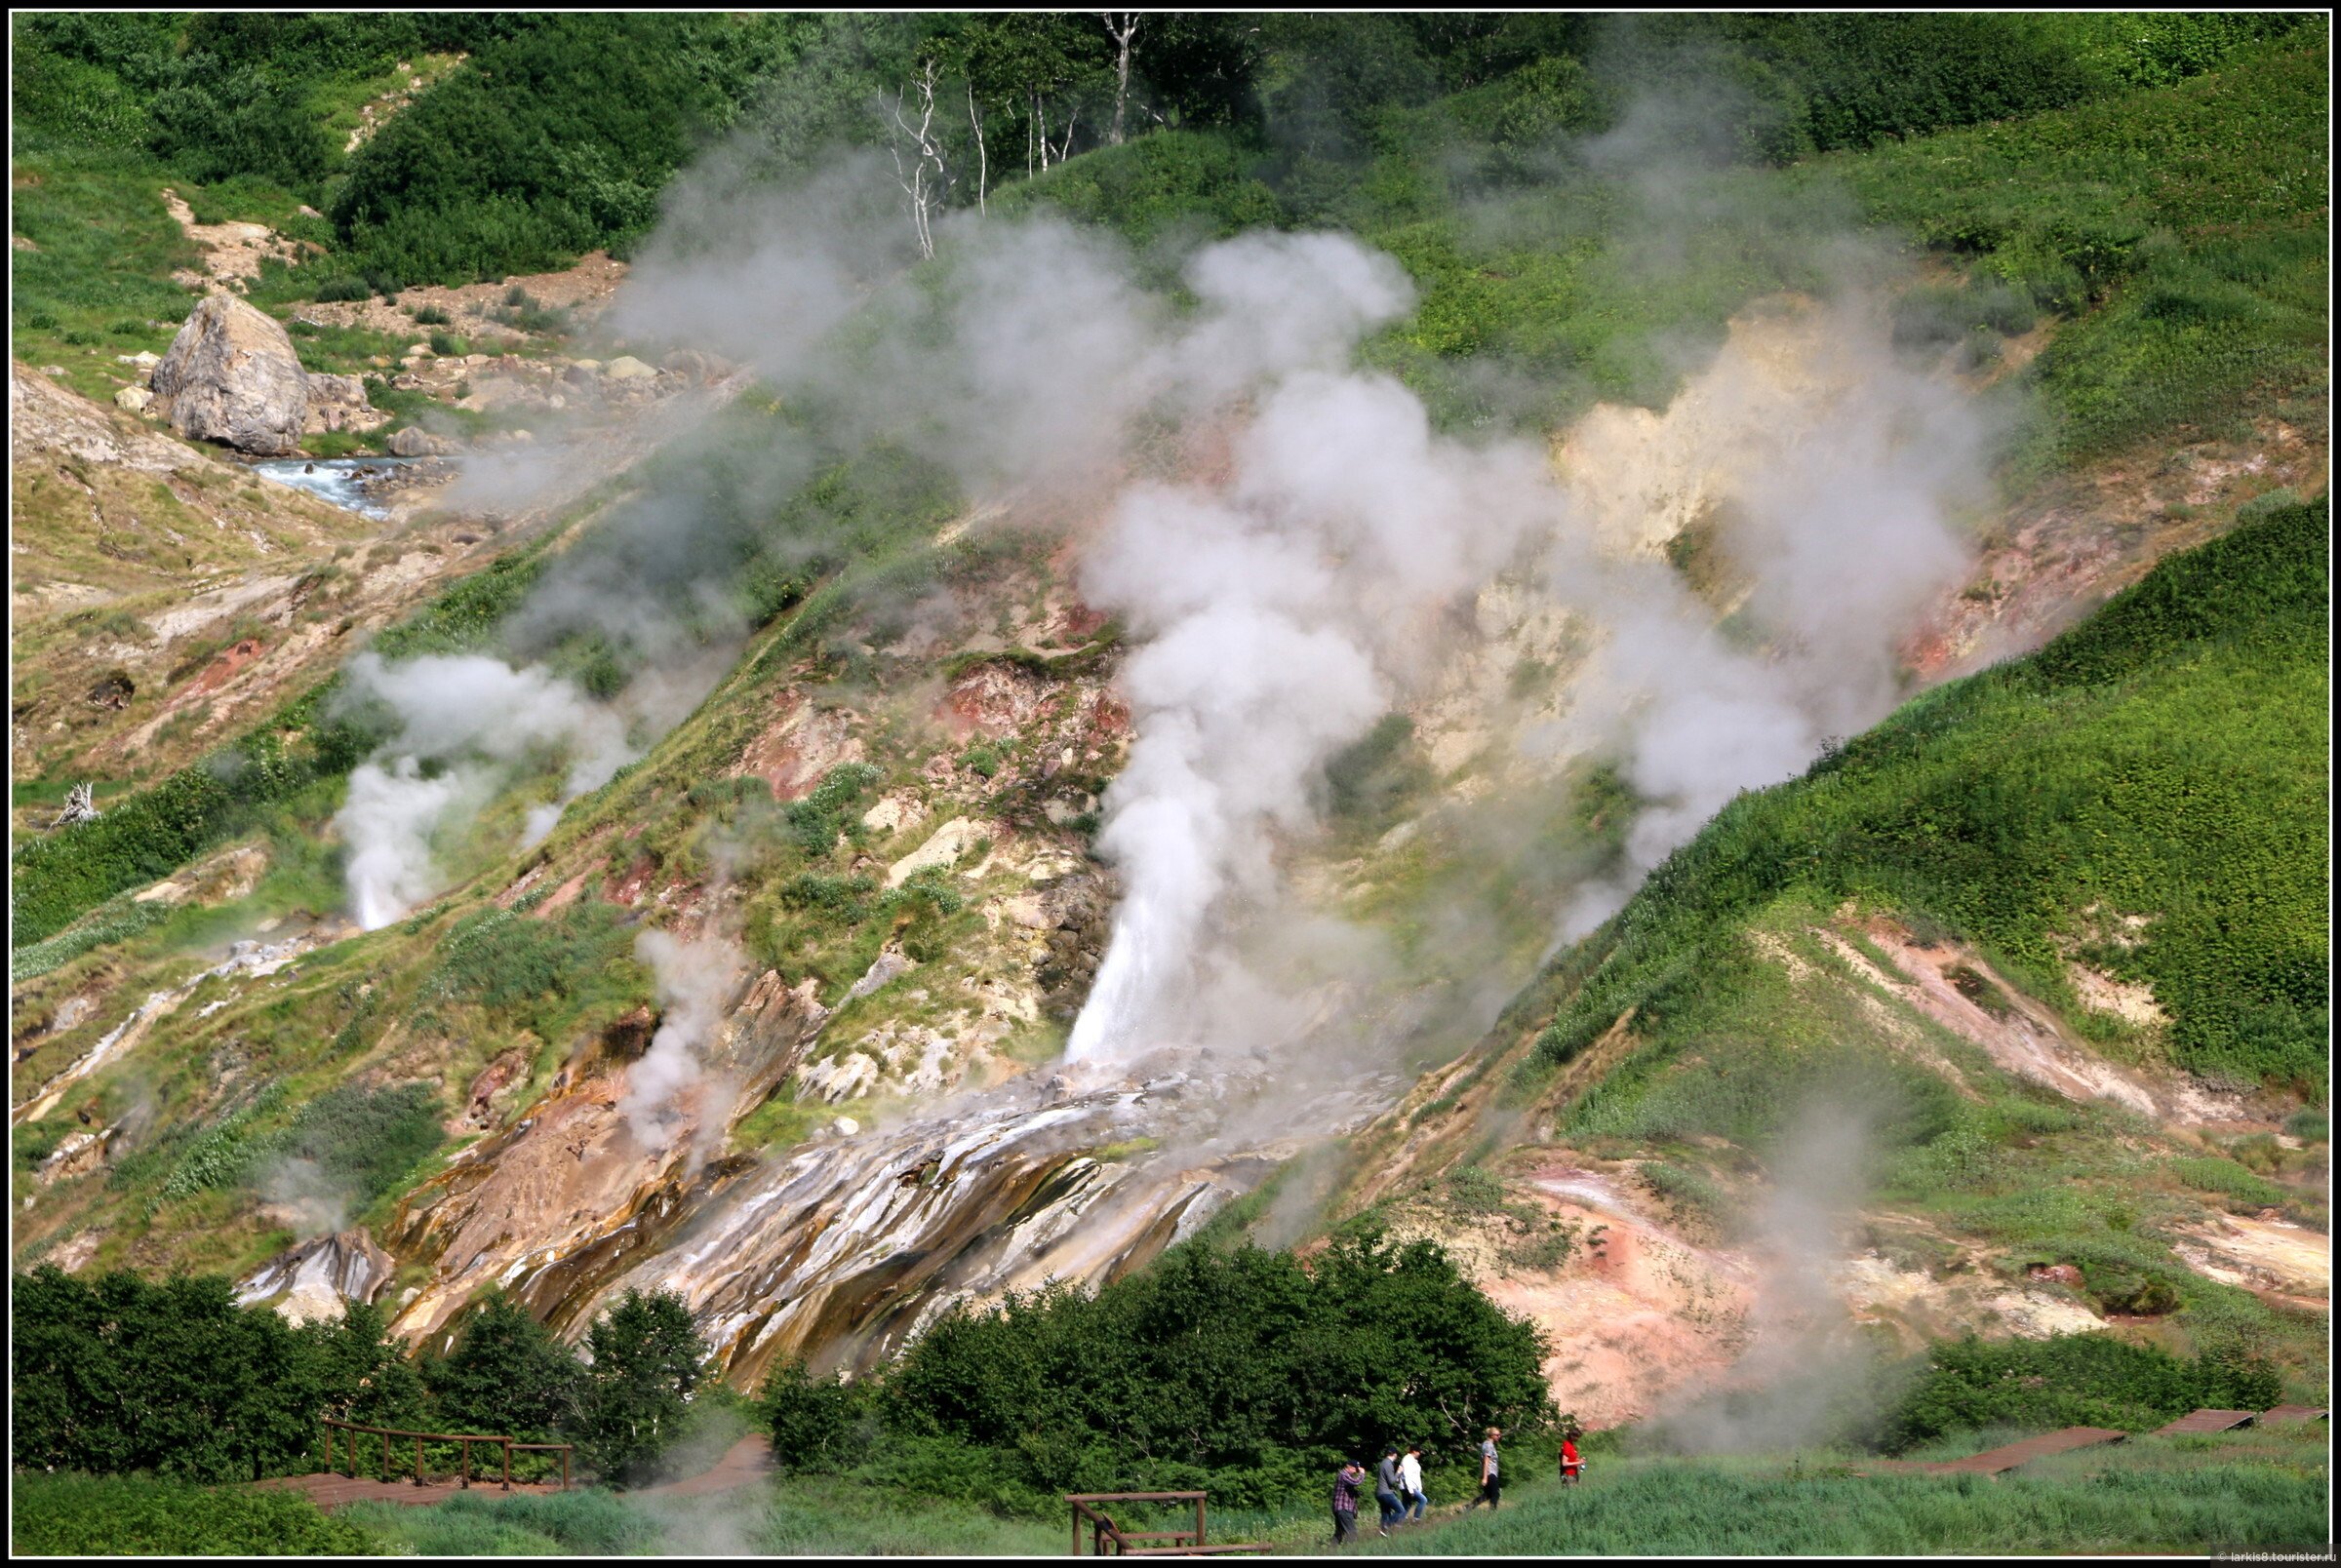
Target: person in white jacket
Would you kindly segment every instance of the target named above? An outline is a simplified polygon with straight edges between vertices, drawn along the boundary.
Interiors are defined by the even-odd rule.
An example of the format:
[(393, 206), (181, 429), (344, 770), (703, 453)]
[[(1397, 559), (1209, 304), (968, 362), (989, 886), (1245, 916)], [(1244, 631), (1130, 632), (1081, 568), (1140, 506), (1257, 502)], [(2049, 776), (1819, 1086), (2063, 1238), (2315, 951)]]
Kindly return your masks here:
[(1424, 1490), (1418, 1447), (1409, 1446), (1399, 1465), (1400, 1496), (1404, 1505), (1401, 1522), (1419, 1521), (1424, 1515), (1428, 1503)]

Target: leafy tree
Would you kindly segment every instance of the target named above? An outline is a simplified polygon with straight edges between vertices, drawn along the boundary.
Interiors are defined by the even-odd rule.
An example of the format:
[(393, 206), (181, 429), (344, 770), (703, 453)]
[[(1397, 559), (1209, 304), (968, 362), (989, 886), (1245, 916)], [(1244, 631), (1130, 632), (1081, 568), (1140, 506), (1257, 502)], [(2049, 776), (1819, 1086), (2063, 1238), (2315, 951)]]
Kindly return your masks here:
[(985, 1453), (981, 1469), (1033, 1496), (1051, 1492), (1196, 1485), (1246, 1506), (1290, 1499), (1316, 1486), (1329, 1464), (1394, 1436), (1426, 1442), (1432, 1459), (1463, 1459), (1471, 1432), (1484, 1423), (1534, 1427), (1547, 1413), (1537, 1331), (1506, 1317), (1428, 1241), (1394, 1247), (1371, 1234), (1336, 1242), (1306, 1268), (1288, 1254), (1248, 1247), (1224, 1253), (1192, 1243), (1091, 1297), (1066, 1286), (1011, 1298), (998, 1313), (949, 1314), (929, 1329), (888, 1377), (883, 1411), (904, 1439), (941, 1439)]
[(853, 1436), (861, 1409), (860, 1388), (834, 1376), (825, 1380), (813, 1378), (802, 1360), (793, 1358), (776, 1367), (768, 1377), (756, 1402), (772, 1437), (772, 1449), (775, 1464), (788, 1470), (820, 1471), (840, 1469), (853, 1455)]
[(549, 1441), (575, 1419), (585, 1371), (569, 1349), (556, 1340), (518, 1300), (499, 1288), (491, 1290), (465, 1317), (451, 1353), (429, 1360), (421, 1373), (437, 1400), (439, 1415), (456, 1431), (507, 1434), (532, 1441)]
[(16, 1464), (111, 1473), (137, 1470), (203, 1481), (251, 1481), (297, 1466), (315, 1448), (317, 1414), (337, 1392), (315, 1337), (297, 1332), (270, 1309), (237, 1309), (229, 1280), (218, 1276), (177, 1277), (156, 1285), (125, 1272), (85, 1282), (51, 1266), (16, 1278), (12, 1311), (12, 1451)]
[(430, 1394), (410, 1355), (407, 1343), (388, 1334), (388, 1314), (378, 1307), (347, 1300), (339, 1321), (307, 1323), (299, 1332), (308, 1340), (324, 1394), (323, 1413), (357, 1424), (411, 1428), (427, 1420)]
[(630, 1290), (588, 1331), (587, 1344), (592, 1363), (575, 1431), (582, 1457), (606, 1478), (633, 1483), (655, 1475), (665, 1453), (683, 1431), (693, 1397), (699, 1390), (707, 1349), (693, 1326), (688, 1308), (679, 1293)]

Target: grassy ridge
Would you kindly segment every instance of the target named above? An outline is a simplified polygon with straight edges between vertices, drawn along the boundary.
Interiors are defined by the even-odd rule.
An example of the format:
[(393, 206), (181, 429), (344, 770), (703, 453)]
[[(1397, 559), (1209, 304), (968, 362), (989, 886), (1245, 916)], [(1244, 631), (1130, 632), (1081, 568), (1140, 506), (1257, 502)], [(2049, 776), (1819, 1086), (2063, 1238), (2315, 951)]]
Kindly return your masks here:
[[(1699, 996), (1718, 942), (1752, 912), (1800, 887), (1825, 899), (1859, 896), (1931, 917), (1977, 942), (2035, 995), (2076, 1012), (2060, 942), (2123, 978), (2149, 983), (2170, 1016), (2169, 1050), (2195, 1071), (2285, 1081), (2321, 1093), (2327, 1000), (2323, 896), (2327, 554), (2325, 503), (2281, 511), (2160, 568), (2096, 617), (2035, 655), (1924, 695), (1795, 783), (1741, 799), (1654, 873), (1633, 902), (1568, 964), (1588, 976), (1539, 1040), (1532, 1076), (1567, 1062), (1633, 1005), (1640, 1033), (1655, 1039)], [(2148, 919), (2144, 941), (2127, 948), (2100, 937), (2081, 913), (2091, 905)]]

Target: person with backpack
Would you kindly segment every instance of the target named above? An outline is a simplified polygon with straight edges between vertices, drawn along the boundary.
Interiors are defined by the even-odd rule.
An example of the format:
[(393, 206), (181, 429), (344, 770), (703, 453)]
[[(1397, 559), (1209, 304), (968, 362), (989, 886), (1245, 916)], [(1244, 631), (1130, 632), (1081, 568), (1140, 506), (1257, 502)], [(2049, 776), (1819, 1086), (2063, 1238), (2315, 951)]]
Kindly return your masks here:
[(1335, 1547), (1345, 1544), (1356, 1535), (1356, 1516), (1363, 1486), (1367, 1473), (1363, 1466), (1352, 1460), (1345, 1463), (1336, 1474), (1332, 1499)]
[(1403, 1516), (1403, 1505), (1400, 1499), (1399, 1451), (1395, 1444), (1386, 1444), (1384, 1454), (1378, 1464), (1375, 1474), (1375, 1497), (1380, 1509), (1379, 1536), (1387, 1537), (1393, 1524)]
[(1409, 1444), (1399, 1466), (1400, 1492), (1405, 1517), (1409, 1521), (1419, 1521), (1424, 1515), (1427, 1506), (1418, 1447)]

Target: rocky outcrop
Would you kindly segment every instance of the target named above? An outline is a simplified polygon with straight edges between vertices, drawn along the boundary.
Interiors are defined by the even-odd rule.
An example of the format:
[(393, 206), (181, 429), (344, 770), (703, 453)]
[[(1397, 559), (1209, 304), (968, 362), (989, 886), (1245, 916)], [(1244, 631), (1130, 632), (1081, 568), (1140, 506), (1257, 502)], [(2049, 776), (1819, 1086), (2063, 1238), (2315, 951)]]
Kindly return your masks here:
[(446, 439), (432, 435), (416, 426), (409, 426), (394, 433), (388, 440), (388, 451), (394, 455), (409, 457), (447, 455), (456, 450), (454, 444)]
[(152, 390), (166, 403), (173, 427), (183, 437), (216, 441), (258, 454), (280, 455), (297, 451), (309, 408), (309, 382), (284, 328), (259, 310), (228, 294), (212, 294), (195, 308), (151, 376)]
[(353, 1229), (303, 1242), (259, 1269), (243, 1282), (236, 1297), (240, 1306), (266, 1301), (294, 1323), (339, 1317), (346, 1300), (371, 1304), (389, 1281), (396, 1263), (364, 1231)]
[(385, 423), (389, 415), (372, 408), (361, 376), (311, 372), (306, 376), (309, 404), (304, 429), (313, 432), (351, 430), (362, 433)]

